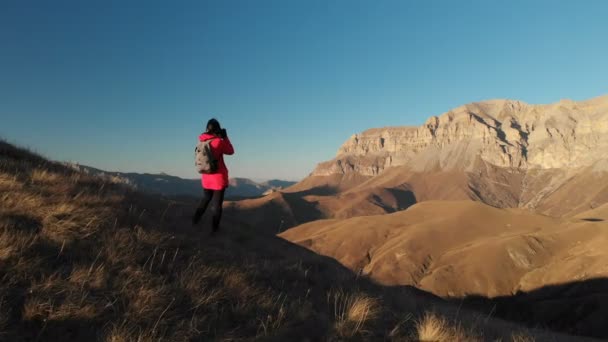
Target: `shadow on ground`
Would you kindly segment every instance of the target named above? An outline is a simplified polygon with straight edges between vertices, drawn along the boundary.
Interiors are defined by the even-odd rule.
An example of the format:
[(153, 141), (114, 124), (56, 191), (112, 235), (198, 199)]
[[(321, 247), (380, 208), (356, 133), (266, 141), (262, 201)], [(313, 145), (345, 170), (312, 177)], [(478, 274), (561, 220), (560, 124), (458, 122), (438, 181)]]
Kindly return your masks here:
[(493, 298), (487, 298), (480, 296), (471, 296), (464, 298), (449, 300), (456, 304), (487, 312), (492, 312), (492, 315), (511, 321), (518, 322), (530, 327), (540, 327), (575, 335), (586, 336), (604, 339), (608, 338), (608, 326), (605, 321), (608, 316), (608, 278), (597, 278), (547, 286), (527, 292), (519, 292), (511, 296), (505, 296)]
[(604, 220), (605, 219), (597, 218), (584, 218), (580, 220), (591, 222), (603, 222)]

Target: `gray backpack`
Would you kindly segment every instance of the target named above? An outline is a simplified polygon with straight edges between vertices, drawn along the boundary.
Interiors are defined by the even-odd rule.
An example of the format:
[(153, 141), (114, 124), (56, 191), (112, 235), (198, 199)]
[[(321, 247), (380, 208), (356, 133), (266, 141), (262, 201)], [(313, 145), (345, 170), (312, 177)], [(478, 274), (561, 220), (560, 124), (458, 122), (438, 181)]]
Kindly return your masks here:
[(209, 174), (216, 173), (218, 169), (218, 161), (213, 155), (211, 148), (211, 142), (215, 139), (211, 139), (204, 141), (199, 141), (196, 146), (195, 151), (195, 165), (199, 174)]

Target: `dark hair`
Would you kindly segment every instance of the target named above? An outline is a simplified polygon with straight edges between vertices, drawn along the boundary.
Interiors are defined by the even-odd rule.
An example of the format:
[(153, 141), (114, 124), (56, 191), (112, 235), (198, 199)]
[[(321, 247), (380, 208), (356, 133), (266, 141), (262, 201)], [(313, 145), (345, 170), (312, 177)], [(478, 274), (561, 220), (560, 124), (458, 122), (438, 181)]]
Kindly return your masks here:
[(221, 132), (221, 128), (220, 124), (218, 120), (214, 118), (213, 118), (209, 120), (206, 127), (206, 132), (212, 134), (219, 135)]

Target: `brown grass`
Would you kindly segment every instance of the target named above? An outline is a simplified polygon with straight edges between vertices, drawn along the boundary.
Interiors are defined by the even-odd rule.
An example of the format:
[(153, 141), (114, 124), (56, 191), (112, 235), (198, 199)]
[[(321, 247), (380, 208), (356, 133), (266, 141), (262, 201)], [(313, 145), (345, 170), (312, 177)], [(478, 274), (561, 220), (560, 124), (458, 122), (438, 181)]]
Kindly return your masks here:
[(128, 326), (127, 324), (117, 326), (113, 326), (105, 338), (105, 342), (150, 342), (159, 340), (158, 336), (151, 334), (151, 332), (143, 332), (136, 328), (132, 326)]
[(0, 338), (2, 337), (4, 330), (5, 332), (10, 321), (11, 309), (6, 301), (4, 297), (0, 297)]
[(30, 178), (32, 183), (51, 184), (58, 182), (63, 179), (63, 175), (44, 169), (34, 169), (31, 173)]
[(73, 283), (82, 287), (85, 287), (93, 289), (102, 289), (106, 287), (108, 280), (108, 273), (104, 265), (98, 265), (92, 264), (89, 266), (83, 266), (75, 265), (72, 270), (68, 280)]
[(511, 335), (511, 341), (514, 342), (535, 342), (536, 340), (535, 338), (528, 333), (526, 332), (516, 332)]
[(259, 323), (257, 336), (272, 336), (273, 333), (278, 331), (281, 328), (288, 318), (287, 315), (287, 310), (285, 302), (288, 298), (280, 293), (277, 297), (272, 300), (269, 309), (268, 314), (264, 317), (258, 318)]
[[(37, 155), (0, 143), (0, 189), (0, 271), (4, 286), (0, 288), (0, 337), (41, 340), (102, 338), (107, 341), (147, 341), (163, 339), (178, 340), (217, 338), (242, 338), (248, 336), (272, 336), (279, 333), (296, 307), (288, 304), (293, 298), (263, 279), (276, 276), (276, 269), (270, 264), (271, 272), (261, 274), (256, 260), (239, 260), (239, 253), (233, 256), (222, 246), (210, 244), (202, 251), (198, 242), (191, 239), (193, 232), (176, 236), (176, 225), (188, 226), (187, 217), (171, 211), (172, 203), (141, 195), (111, 180), (92, 177), (44, 160)], [(4, 301), (11, 293), (19, 295), (11, 302)], [(12, 317), (9, 312), (20, 312)]]
[(21, 253), (22, 251), (27, 250), (36, 243), (36, 237), (33, 233), (23, 232), (16, 231), (9, 228), (8, 225), (3, 225), (0, 222), (0, 261), (7, 260)]
[(475, 341), (479, 339), (471, 336), (467, 336), (461, 327), (450, 324), (443, 318), (431, 313), (426, 313), (418, 322), (416, 326), (417, 334), (417, 339), (420, 341), (453, 342), (462, 341)]
[(344, 337), (351, 337), (365, 332), (364, 327), (367, 322), (376, 318), (380, 312), (378, 300), (361, 293), (348, 294), (341, 291), (329, 295), (330, 300), (333, 301), (335, 320), (335, 328), (339, 336)]

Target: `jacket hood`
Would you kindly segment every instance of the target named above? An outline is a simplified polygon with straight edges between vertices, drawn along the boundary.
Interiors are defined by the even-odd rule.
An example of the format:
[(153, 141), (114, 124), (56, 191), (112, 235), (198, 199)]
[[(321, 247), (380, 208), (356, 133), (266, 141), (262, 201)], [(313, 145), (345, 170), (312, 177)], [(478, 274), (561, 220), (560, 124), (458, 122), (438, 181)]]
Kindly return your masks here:
[(199, 141), (203, 141), (212, 140), (210, 139), (218, 138), (217, 136), (207, 133), (202, 133), (199, 137)]

